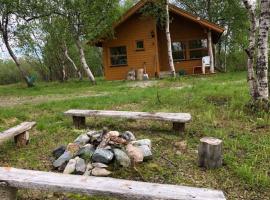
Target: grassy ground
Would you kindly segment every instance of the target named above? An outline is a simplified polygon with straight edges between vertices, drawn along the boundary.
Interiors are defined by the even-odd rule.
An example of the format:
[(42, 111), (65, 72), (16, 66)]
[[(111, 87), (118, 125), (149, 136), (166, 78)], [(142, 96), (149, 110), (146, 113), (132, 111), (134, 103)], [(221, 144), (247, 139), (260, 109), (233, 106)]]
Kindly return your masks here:
[[(65, 83), (40, 83), (34, 88), (26, 88), (20, 84), (4, 86), (0, 86), (0, 131), (24, 121), (34, 120), (38, 123), (36, 128), (31, 134), (31, 143), (26, 147), (17, 149), (11, 140), (0, 147), (0, 165), (48, 171), (52, 170), (51, 161), (51, 150), (61, 144), (66, 144), (74, 140), (81, 132), (72, 128), (71, 119), (64, 116), (63, 112), (70, 108), (93, 109), (105, 109), (139, 111), (190, 112), (193, 117), (192, 122), (188, 124), (185, 136), (180, 136), (170, 131), (171, 124), (166, 123), (125, 120), (99, 119), (100, 120), (86, 119), (90, 129), (99, 129), (106, 125), (114, 130), (132, 130), (138, 138), (149, 138), (153, 141), (154, 157), (152, 161), (141, 164), (137, 167), (142, 176), (130, 169), (118, 169), (114, 171), (113, 177), (162, 183), (178, 184), (201, 187), (208, 187), (223, 190), (229, 199), (248, 199), (253, 200), (270, 199), (270, 119), (269, 114), (249, 114), (245, 112), (244, 106), (249, 100), (248, 90), (244, 73), (229, 73), (206, 77), (187, 77), (174, 80), (167, 79), (158, 81), (140, 82), (117, 81), (113, 82), (99, 80), (97, 86), (92, 86), (86, 81), (81, 82), (73, 81)], [(196, 151), (199, 139), (204, 136), (213, 136), (224, 140), (224, 165), (221, 169), (208, 171), (198, 168), (196, 164)], [(59, 199), (63, 198), (61, 194), (42, 193), (35, 191), (22, 191), (19, 199)], [(185, 139), (188, 144), (188, 151), (184, 153), (178, 153), (174, 143)], [(90, 199), (88, 197), (82, 197), (66, 194), (69, 199)], [(110, 199), (103, 197), (97, 197), (92, 199)]]

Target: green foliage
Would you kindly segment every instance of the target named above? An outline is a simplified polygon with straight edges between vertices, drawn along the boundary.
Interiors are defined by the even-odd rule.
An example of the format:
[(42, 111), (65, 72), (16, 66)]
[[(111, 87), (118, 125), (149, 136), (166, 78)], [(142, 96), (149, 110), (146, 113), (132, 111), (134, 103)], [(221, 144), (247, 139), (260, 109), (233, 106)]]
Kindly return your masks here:
[[(0, 85), (15, 83), (23, 81), (22, 80), (22, 78), (14, 62), (11, 60), (1, 61), (0, 59)], [(30, 74), (38, 79), (40, 79), (40, 75), (37, 69), (37, 66), (33, 64), (35, 63), (30, 63), (25, 60), (23, 60), (21, 59), (20, 61), (23, 68)]]
[(166, 12), (164, 4), (164, 2), (160, 1), (156, 1), (154, 2), (150, 2), (146, 3), (144, 7), (140, 9), (140, 13), (141, 13), (145, 16), (150, 16), (156, 19), (156, 23), (160, 28), (164, 29), (164, 28), (166, 24)]

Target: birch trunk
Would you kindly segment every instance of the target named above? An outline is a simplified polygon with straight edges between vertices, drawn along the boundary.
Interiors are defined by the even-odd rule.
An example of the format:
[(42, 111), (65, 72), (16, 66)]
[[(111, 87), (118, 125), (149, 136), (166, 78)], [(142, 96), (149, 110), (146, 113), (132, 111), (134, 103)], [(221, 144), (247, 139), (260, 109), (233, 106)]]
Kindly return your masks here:
[(166, 8), (166, 35), (168, 51), (168, 55), (169, 65), (171, 72), (172, 76), (174, 77), (176, 76), (174, 64), (173, 59), (172, 52), (171, 39), (170, 30), (170, 26), (169, 9), (169, 4), (168, 0), (166, 0), (166, 6), (165, 4)]
[(30, 82), (26, 73), (21, 67), (21, 66), (18, 60), (11, 47), (10, 46), (8, 37), (7, 32), (4, 31), (4, 30), (0, 30), (2, 31), (3, 40), (6, 47), (8, 51), (10, 56), (11, 56), (17, 67), (22, 77), (26, 83), (28, 87), (33, 87), (34, 85), (34, 84)]
[(97, 84), (96, 83), (95, 79), (86, 61), (84, 51), (80, 41), (79, 40), (78, 38), (76, 41), (76, 45), (78, 49), (80, 56), (80, 60), (83, 67), (88, 77), (93, 84)]
[(208, 50), (210, 58), (210, 73), (214, 73), (214, 57), (213, 53), (212, 38), (212, 33), (210, 29), (208, 32)]
[(65, 43), (64, 42), (63, 48), (64, 46), (64, 54), (65, 56), (69, 61), (72, 65), (76, 72), (78, 76), (79, 80), (82, 80), (82, 75), (80, 71), (73, 60), (69, 55), (68, 53), (68, 49)]
[(259, 26), (258, 43), (257, 68), (258, 91), (258, 99), (263, 99), (268, 100), (269, 96), (268, 83), (268, 39), (269, 35), (270, 17), (270, 0), (261, 0), (261, 6), (260, 4), (261, 10), (259, 20)]
[(63, 82), (67, 80), (68, 78), (67, 79), (66, 67), (65, 62), (61, 57), (62, 69), (62, 80)]
[(255, 6), (253, 7), (249, 0), (243, 0), (243, 2), (245, 6), (248, 11), (250, 21), (249, 38), (249, 45), (246, 51), (248, 57), (247, 64), (247, 68), (248, 74), (247, 79), (250, 91), (250, 96), (251, 94), (252, 98), (256, 100), (259, 95), (258, 93), (257, 80), (257, 79), (254, 72), (254, 61), (256, 46), (255, 48), (256, 43), (256, 39), (257, 21), (255, 9)]

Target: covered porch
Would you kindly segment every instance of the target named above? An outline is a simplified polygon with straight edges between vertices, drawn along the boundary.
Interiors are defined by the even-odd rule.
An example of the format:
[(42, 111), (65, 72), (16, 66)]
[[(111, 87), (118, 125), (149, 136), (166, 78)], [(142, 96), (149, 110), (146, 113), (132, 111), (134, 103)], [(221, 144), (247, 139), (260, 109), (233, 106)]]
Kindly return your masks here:
[[(213, 48), (214, 44), (218, 42), (220, 35), (218, 32), (208, 27), (203, 26), (195, 21), (190, 19), (188, 19), (171, 11), (170, 15), (171, 15), (173, 19), (170, 25), (171, 42), (173, 59), (176, 73), (184, 75), (201, 74), (210, 74), (215, 73), (214, 60), (214, 52)], [(158, 58), (157, 62), (159, 67), (159, 77), (170, 73), (168, 54), (167, 42), (165, 30), (158, 27), (156, 31), (157, 37), (157, 49)]]

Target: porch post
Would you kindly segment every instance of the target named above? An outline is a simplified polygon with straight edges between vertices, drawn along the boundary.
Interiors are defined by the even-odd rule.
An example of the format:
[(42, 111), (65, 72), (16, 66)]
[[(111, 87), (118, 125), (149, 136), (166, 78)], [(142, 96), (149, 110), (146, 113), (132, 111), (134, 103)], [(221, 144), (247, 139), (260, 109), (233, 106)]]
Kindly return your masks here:
[(212, 38), (212, 34), (211, 30), (208, 30), (208, 35), (207, 33), (208, 37), (208, 53), (210, 57), (210, 73), (214, 73), (214, 58), (213, 53)]

